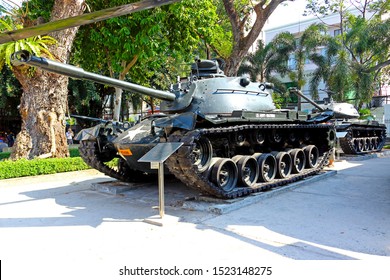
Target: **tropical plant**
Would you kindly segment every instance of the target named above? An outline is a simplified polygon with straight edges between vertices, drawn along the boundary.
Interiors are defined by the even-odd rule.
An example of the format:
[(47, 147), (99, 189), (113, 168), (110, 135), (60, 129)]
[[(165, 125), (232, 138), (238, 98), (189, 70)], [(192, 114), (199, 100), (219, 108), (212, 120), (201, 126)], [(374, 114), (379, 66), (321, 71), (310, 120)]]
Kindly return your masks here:
[[(360, 14), (356, 16), (349, 13), (345, 10), (345, 2), (339, 0), (329, 1), (328, 6), (321, 6), (316, 1), (311, 0), (309, 7), (312, 13), (325, 14), (325, 11), (329, 10), (340, 14), (340, 22), (341, 34), (336, 37), (329, 40), (325, 46), (327, 50), (325, 56), (318, 55), (310, 59), (318, 66), (310, 85), (311, 90), (315, 95), (318, 84), (322, 78), (326, 86), (338, 94), (334, 96), (335, 100), (342, 101), (346, 99), (347, 93), (353, 92), (356, 106), (360, 109), (363, 104), (370, 101), (374, 93), (380, 86), (381, 81), (385, 80), (385, 70), (390, 64), (390, 37), (385, 35), (390, 33), (390, 18), (384, 19), (380, 16), (389, 11), (385, 8), (390, 5), (390, 1), (386, 0), (380, 1), (372, 1), (368, 0), (354, 3)], [(371, 11), (370, 17), (366, 16), (370, 7)]]
[(304, 77), (304, 68), (306, 61), (313, 53), (317, 52), (317, 48), (321, 46), (325, 43), (326, 39), (324, 35), (327, 29), (325, 25), (316, 23), (311, 25), (306, 29), (305, 29), (300, 37), (294, 40), (295, 44), (294, 56), (293, 58), (295, 62), (295, 68), (291, 71), (289, 75), (291, 80), (296, 82), (300, 90), (306, 83), (306, 79)]
[[(54, 45), (58, 42), (55, 39), (49, 36), (34, 36), (14, 42), (9, 42), (4, 44), (0, 44), (0, 71), (4, 65), (8, 65), (12, 69), (11, 59), (11, 55), (15, 52), (22, 50), (26, 50), (39, 56), (43, 54), (49, 57), (53, 57), (52, 56), (48, 48), (49, 45)], [(22, 24), (14, 23), (11, 17), (0, 18), (0, 31), (11, 31), (23, 28)]]
[[(294, 49), (293, 53), (291, 55), (290, 59), (292, 62), (290, 66), (290, 70), (288, 73), (290, 79), (295, 85), (296, 83), (298, 89), (301, 89), (307, 82), (304, 76), (305, 68), (306, 61), (311, 58), (326, 41), (326, 36), (324, 35), (326, 31), (326, 26), (322, 24), (317, 23), (311, 25), (305, 30), (299, 38), (295, 38), (292, 34), (286, 35), (286, 39), (289, 40)], [(298, 97), (298, 110), (302, 109), (301, 108), (301, 99), (302, 98)]]
[(282, 77), (288, 73), (289, 69), (287, 63), (290, 53), (294, 50), (293, 39), (292, 35), (289, 33), (281, 33), (265, 46), (262, 40), (259, 40), (256, 51), (245, 56), (243, 61), (239, 69), (238, 74), (248, 73), (253, 81), (270, 82), (275, 84), (280, 89), (284, 89), (284, 85), (274, 74), (275, 72), (279, 73)]

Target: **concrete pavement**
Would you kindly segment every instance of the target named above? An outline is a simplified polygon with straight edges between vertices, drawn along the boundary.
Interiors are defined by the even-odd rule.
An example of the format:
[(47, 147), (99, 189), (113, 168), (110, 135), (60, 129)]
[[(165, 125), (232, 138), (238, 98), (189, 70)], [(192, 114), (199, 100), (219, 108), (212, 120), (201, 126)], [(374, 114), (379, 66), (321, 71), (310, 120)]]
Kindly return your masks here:
[[(323, 277), (366, 279), (389, 279), (390, 251), (390, 156), (359, 161), (341, 161), (334, 164), (338, 174), (294, 187), (263, 199), (255, 200), (219, 215), (205, 207), (189, 209), (185, 197), (197, 196), (195, 192), (174, 181), (166, 181), (166, 215), (176, 221), (160, 227), (144, 223), (143, 219), (159, 213), (152, 207), (158, 205), (157, 183), (138, 185), (125, 193), (113, 195), (92, 190), (90, 186), (98, 184), (113, 184), (111, 179), (94, 170), (6, 180), (0, 180), (0, 255), (3, 279), (122, 279), (126, 277), (134, 279), (161, 279), (157, 277), (119, 275), (127, 269), (139, 267), (160, 268), (203, 268), (203, 276), (173, 276), (165, 279), (234, 279), (253, 279), (257, 277), (266, 277), (270, 279), (303, 279)], [(254, 276), (247, 275), (233, 276), (217, 276), (219, 266), (272, 266), (272, 275)], [(192, 202), (210, 205), (214, 207), (218, 202)]]

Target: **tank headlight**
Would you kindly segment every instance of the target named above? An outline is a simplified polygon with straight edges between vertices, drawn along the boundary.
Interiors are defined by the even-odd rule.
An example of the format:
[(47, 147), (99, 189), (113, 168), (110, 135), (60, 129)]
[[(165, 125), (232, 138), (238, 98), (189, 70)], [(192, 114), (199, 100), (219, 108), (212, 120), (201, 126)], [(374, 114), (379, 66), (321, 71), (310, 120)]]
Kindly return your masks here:
[(132, 153), (130, 149), (120, 149), (118, 150), (121, 155), (124, 156), (132, 156)]

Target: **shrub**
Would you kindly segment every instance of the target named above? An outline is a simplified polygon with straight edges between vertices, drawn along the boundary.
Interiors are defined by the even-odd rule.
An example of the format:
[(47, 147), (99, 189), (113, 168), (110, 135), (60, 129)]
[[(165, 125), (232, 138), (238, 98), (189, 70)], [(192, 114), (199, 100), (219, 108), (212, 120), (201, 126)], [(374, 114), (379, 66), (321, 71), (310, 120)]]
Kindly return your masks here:
[(40, 175), (47, 174), (52, 174), (61, 172), (65, 172), (83, 170), (91, 168), (79, 157), (75, 157), (73, 158), (60, 158), (40, 159), (26, 160), (24, 159), (15, 161), (5, 160), (0, 162), (0, 179), (16, 178), (19, 177)]
[(8, 159), (10, 156), (10, 152), (0, 152), (0, 161), (4, 159)]
[(79, 150), (78, 148), (70, 148), (69, 151), (71, 159), (73, 157), (80, 157)]
[[(76, 157), (80, 157), (79, 151), (78, 148), (70, 148), (69, 150), (70, 156), (71, 158)], [(9, 158), (11, 153), (9, 152), (0, 152), (0, 161), (4, 159), (8, 159)]]

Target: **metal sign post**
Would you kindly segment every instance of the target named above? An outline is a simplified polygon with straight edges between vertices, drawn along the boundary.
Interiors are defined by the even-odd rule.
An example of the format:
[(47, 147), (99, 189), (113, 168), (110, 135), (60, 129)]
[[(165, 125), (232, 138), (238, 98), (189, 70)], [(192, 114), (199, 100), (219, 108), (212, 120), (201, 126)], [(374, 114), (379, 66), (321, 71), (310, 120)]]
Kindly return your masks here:
[(138, 160), (140, 162), (150, 162), (152, 169), (158, 169), (158, 174), (159, 196), (159, 212), (160, 218), (163, 218), (165, 214), (164, 207), (164, 163), (166, 159), (181, 147), (185, 143), (179, 142), (169, 142), (167, 143), (160, 143), (155, 146), (151, 150)]
[(159, 212), (160, 218), (163, 218), (165, 214), (164, 204), (165, 206), (164, 197), (164, 163), (162, 162), (159, 163), (158, 176), (159, 194)]
[(340, 160), (340, 138), (342, 138), (346, 136), (347, 132), (336, 132), (336, 160)]

